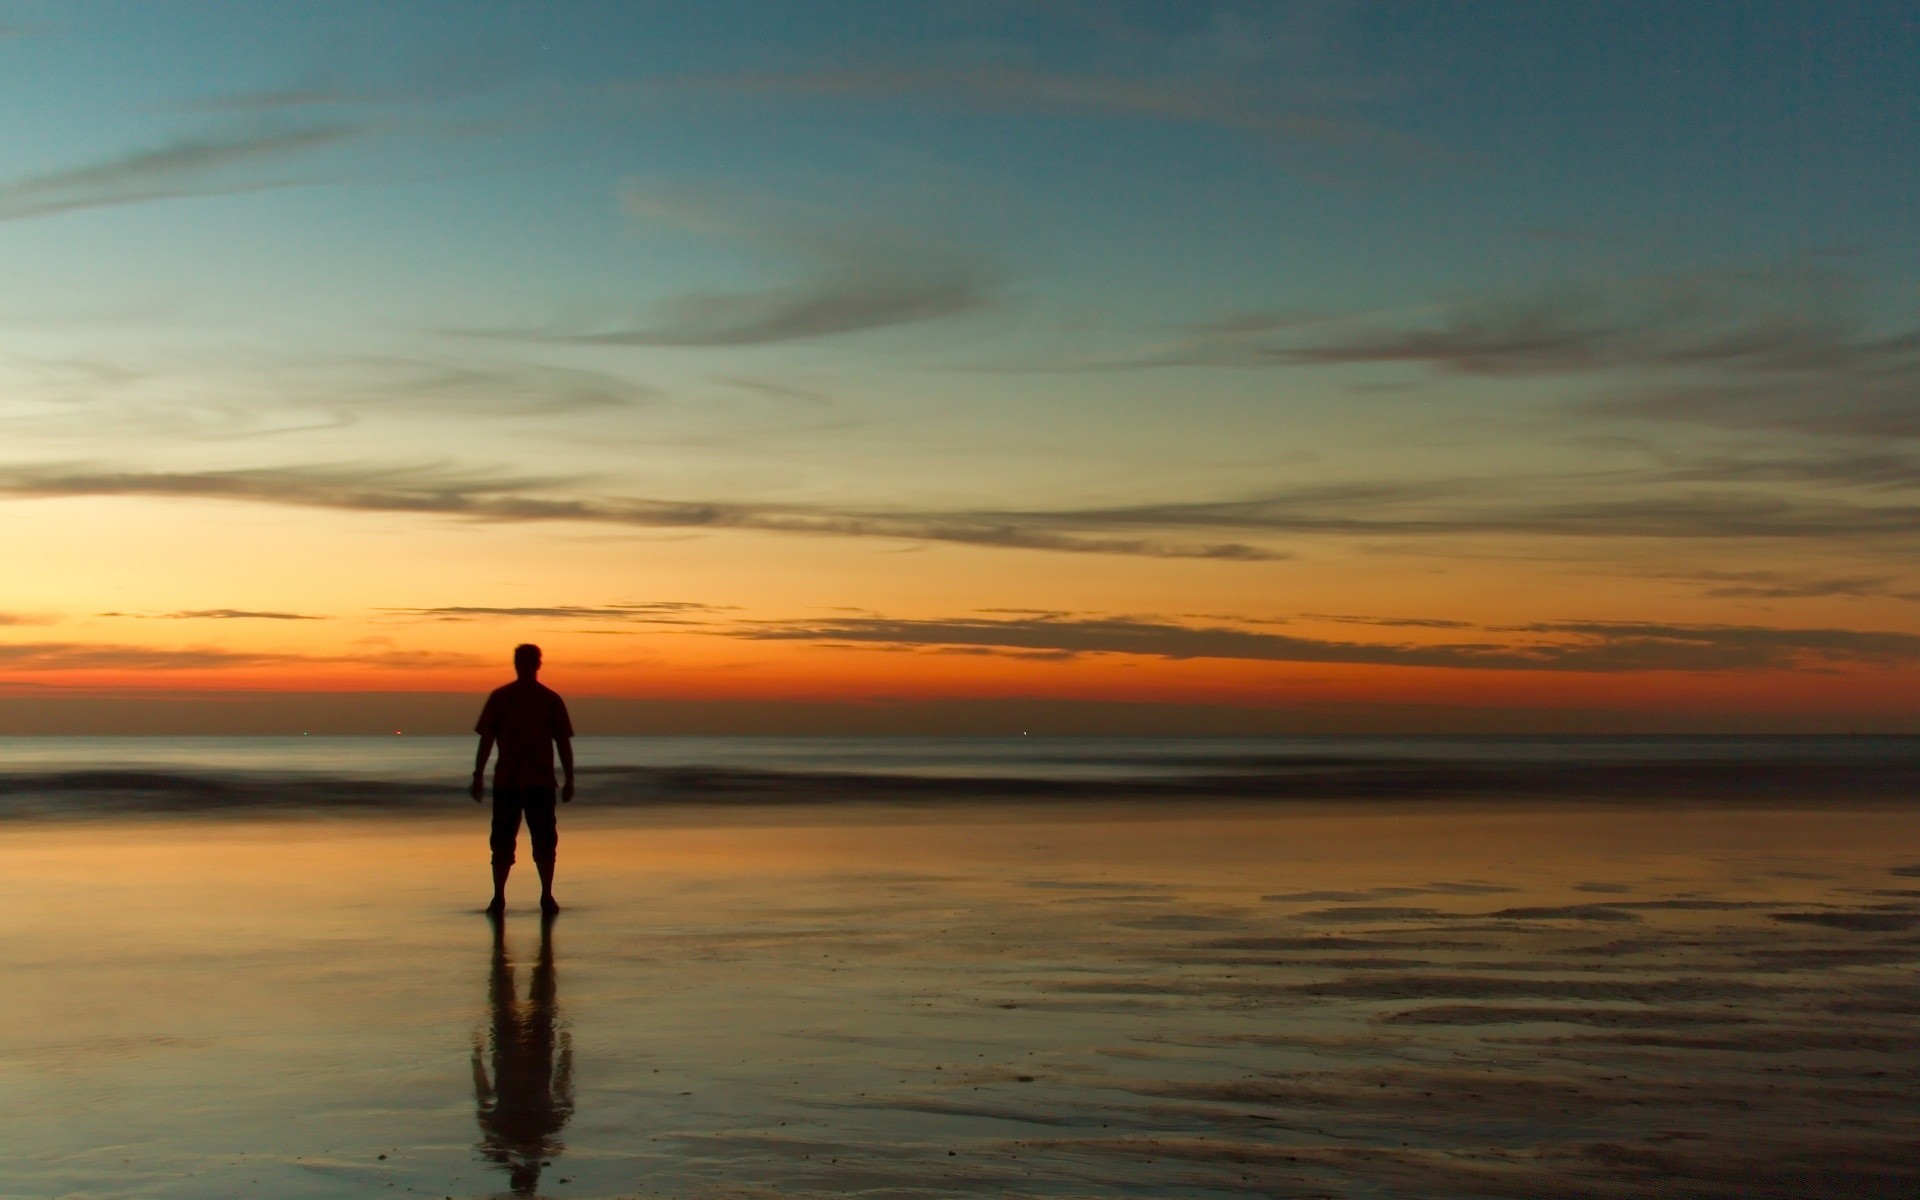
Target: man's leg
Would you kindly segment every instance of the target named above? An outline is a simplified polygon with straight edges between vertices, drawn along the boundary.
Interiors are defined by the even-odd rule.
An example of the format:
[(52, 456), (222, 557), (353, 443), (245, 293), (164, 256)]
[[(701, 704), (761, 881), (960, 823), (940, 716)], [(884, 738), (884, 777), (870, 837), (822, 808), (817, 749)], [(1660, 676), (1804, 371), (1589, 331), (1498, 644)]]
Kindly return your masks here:
[(490, 841), (492, 860), (493, 896), (486, 911), (495, 915), (505, 910), (505, 887), (515, 859), (515, 850), (522, 814), (521, 796), (511, 791), (504, 793), (496, 785)]
[(542, 885), (541, 907), (544, 912), (558, 912), (558, 906), (552, 891), (557, 842), (554, 792), (548, 789), (537, 803), (530, 797), (525, 807), (528, 830), (536, 865)]

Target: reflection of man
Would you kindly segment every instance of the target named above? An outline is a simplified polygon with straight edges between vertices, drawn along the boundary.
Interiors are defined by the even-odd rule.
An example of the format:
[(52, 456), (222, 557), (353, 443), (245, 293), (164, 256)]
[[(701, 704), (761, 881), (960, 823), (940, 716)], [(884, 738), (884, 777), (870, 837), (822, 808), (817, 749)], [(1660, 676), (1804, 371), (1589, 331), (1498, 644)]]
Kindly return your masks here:
[[(558, 1136), (573, 1112), (570, 1038), (564, 1031), (556, 1032), (557, 994), (551, 939), (551, 917), (542, 918), (540, 946), (526, 1003), (517, 1000), (513, 967), (508, 956), (503, 923), (496, 918), (490, 979), (490, 1048), (476, 1040), (472, 1056), (478, 1123), (483, 1137), (478, 1147), (483, 1157), (507, 1171), (514, 1195), (536, 1195), (541, 1168), (564, 1148)], [(486, 1059), (491, 1050), (491, 1079)]]
[(491, 835), (493, 897), (486, 911), (497, 916), (505, 909), (505, 885), (514, 862), (519, 826), (524, 815), (542, 887), (541, 908), (547, 914), (559, 911), (551, 890), (556, 849), (554, 750), (556, 746), (566, 779), (557, 796), (561, 802), (571, 801), (574, 791), (573, 733), (562, 697), (537, 681), (542, 656), (538, 646), (523, 643), (513, 651), (517, 680), (492, 692), (475, 727), (480, 739), (470, 794), (477, 803), (482, 799), (485, 770), (489, 755), (497, 744), (499, 753), (493, 781), (494, 808)]

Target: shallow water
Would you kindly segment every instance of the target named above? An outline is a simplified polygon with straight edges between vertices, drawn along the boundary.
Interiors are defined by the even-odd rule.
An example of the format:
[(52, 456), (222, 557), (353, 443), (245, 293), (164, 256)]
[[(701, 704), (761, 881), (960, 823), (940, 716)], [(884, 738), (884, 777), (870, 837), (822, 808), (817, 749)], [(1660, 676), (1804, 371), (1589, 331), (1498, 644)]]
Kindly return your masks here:
[(485, 833), (481, 814), (13, 823), (0, 847), (0, 921), (12, 971), (0, 1019), (1, 1196), (796, 1195), (1778, 1196), (1911, 1194), (1918, 1186), (1920, 826), (1907, 806), (1465, 804), (998, 805), (957, 803), (569, 809), (562, 824), (562, 914), (545, 934), (523, 874), (499, 941), (483, 916)]

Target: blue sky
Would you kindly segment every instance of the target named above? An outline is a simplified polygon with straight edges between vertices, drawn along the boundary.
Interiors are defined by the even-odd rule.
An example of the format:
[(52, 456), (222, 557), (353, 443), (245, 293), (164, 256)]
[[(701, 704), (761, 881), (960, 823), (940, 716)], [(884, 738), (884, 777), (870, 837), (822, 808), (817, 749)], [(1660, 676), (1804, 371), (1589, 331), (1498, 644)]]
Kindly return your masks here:
[[(1382, 619), (1682, 622), (1900, 632), (1915, 623), (1910, 489), (1920, 434), (1920, 255), (1912, 197), (1920, 192), (1920, 21), (1912, 4), (1058, 4), (0, 4), (0, 255), (11, 283), (0, 303), (0, 493), (57, 516), (114, 506), (125, 529), (172, 514), (203, 555), (232, 555), (202, 512), (327, 521), (340, 546), (399, 521), (414, 541), (419, 605), (435, 577), (479, 524), (506, 538), (538, 525), (580, 540), (568, 604), (638, 599), (627, 538), (695, 537), (715, 558), (676, 566), (678, 587), (726, 577), (724, 601), (777, 617), (796, 572), (820, 606), (935, 605), (879, 561), (853, 567), (831, 543), (930, 553), (928, 578), (979, 579), (981, 547), (1002, 547), (993, 596), (949, 586), (954, 613), (1016, 601), (1038, 611), (1284, 621), (1369, 603)], [(93, 582), (9, 602), (65, 621), (108, 607)], [(757, 577), (749, 564), (797, 533), (812, 550)], [(1174, 575), (1183, 560), (1237, 563), (1238, 574)], [(261, 569), (265, 591), (302, 568)]]

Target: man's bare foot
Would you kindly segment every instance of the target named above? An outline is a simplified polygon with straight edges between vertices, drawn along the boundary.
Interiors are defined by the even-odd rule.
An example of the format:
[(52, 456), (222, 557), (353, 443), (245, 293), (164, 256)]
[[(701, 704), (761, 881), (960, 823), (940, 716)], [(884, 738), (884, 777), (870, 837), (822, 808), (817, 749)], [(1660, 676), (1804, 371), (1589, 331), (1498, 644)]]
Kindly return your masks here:
[(542, 896), (540, 904), (542, 912), (548, 914), (554, 914), (560, 912), (560, 907), (552, 895), (550, 894)]
[(483, 910), (485, 914), (491, 918), (498, 918), (504, 915), (505, 907), (504, 897), (496, 897)]

